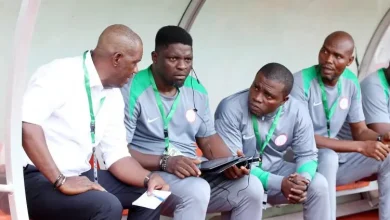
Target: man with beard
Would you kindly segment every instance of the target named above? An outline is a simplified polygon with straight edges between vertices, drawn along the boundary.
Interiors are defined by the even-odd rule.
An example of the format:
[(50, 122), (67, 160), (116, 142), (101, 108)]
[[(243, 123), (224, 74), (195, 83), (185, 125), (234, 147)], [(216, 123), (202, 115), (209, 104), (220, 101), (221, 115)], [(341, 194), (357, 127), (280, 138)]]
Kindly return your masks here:
[[(318, 56), (319, 64), (302, 70), (294, 75), (295, 79), (292, 94), (296, 98), (303, 101), (308, 109), (314, 126), (316, 144), (319, 149), (319, 159), (318, 172), (325, 176), (329, 184), (331, 207), (331, 219), (336, 219), (336, 186), (350, 183), (371, 175), (377, 172), (380, 191), (380, 219), (387, 219), (390, 215), (390, 187), (389, 183), (390, 179), (389, 146), (383, 143), (390, 141), (389, 133), (381, 135), (366, 126), (362, 107), (360, 86), (357, 77), (347, 68), (353, 61), (354, 40), (347, 32), (338, 31), (329, 35), (325, 40)], [(345, 122), (349, 124), (354, 141), (338, 140), (336, 137)]]
[[(256, 178), (249, 178), (249, 171), (244, 167), (238, 167), (234, 166), (225, 171), (222, 181), (216, 186), (211, 188), (208, 182), (204, 179), (199, 177), (201, 173), (197, 165), (201, 162), (196, 156), (196, 149), (198, 145), (205, 157), (210, 160), (217, 158), (228, 157), (232, 154), (219, 136), (215, 131), (212, 117), (210, 112), (207, 92), (197, 79), (188, 76), (192, 69), (193, 52), (192, 45), (192, 38), (188, 32), (178, 26), (165, 26), (158, 31), (155, 41), (155, 49), (152, 53), (152, 65), (146, 69), (141, 71), (126, 85), (122, 89), (122, 93), (125, 103), (125, 122), (127, 129), (127, 138), (131, 154), (146, 168), (158, 172), (169, 185), (173, 194), (163, 205), (163, 214), (170, 216), (174, 215), (174, 219), (198, 220), (205, 218), (207, 212), (222, 212), (223, 219), (261, 219), (262, 212), (261, 208), (263, 192), (261, 182)], [(242, 152), (237, 152), (238, 156), (243, 156)]]

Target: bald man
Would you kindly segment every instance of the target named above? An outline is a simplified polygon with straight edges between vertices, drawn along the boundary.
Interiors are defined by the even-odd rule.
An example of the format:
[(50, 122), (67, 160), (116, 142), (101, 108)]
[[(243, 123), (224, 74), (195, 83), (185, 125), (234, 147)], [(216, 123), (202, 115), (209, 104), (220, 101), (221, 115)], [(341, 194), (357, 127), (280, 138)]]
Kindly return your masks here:
[[(130, 156), (127, 147), (125, 126), (123, 122), (124, 115), (123, 111), (124, 105), (119, 87), (123, 86), (137, 70), (137, 63), (141, 60), (143, 48), (141, 38), (129, 28), (123, 25), (112, 25), (105, 29), (99, 38), (97, 46), (94, 50), (86, 51), (80, 56), (55, 60), (40, 67), (32, 77), (24, 97), (22, 109), (22, 135), (23, 147), (28, 157), (24, 166), (24, 174), (27, 204), (30, 218), (42, 220), (86, 220), (121, 219), (123, 208), (131, 209), (128, 219), (159, 219), (160, 207), (154, 210), (133, 206), (131, 204), (147, 190), (151, 192), (155, 189), (168, 189), (167, 185), (159, 175), (142, 168), (138, 162)], [(92, 168), (89, 162), (97, 147), (101, 151), (107, 170), (97, 170), (96, 159)]]
[[(350, 183), (371, 175), (377, 172), (380, 190), (380, 220), (390, 219), (390, 176), (390, 160), (388, 156), (389, 146), (382, 143), (390, 140), (389, 133), (381, 135), (366, 127), (361, 100), (361, 93), (358, 80), (355, 74), (346, 68), (353, 63), (354, 40), (348, 33), (339, 30), (329, 35), (325, 40), (318, 56), (319, 64), (302, 70), (294, 75), (294, 85), (291, 95), (304, 102), (309, 111), (314, 127), (316, 144), (319, 149), (319, 157), (318, 172), (325, 176), (328, 181), (330, 193), (330, 198), (332, 210), (331, 215), (332, 220), (336, 219), (336, 186)], [(335, 138), (341, 129), (344, 122), (349, 123), (354, 141), (339, 140)]]

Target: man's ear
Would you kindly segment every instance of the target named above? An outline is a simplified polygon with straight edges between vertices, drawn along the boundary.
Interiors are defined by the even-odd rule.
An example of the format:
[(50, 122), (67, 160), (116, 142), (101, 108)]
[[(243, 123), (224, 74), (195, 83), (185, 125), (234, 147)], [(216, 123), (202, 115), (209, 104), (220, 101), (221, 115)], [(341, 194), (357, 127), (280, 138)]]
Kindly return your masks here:
[(117, 67), (119, 64), (120, 60), (123, 56), (123, 54), (117, 52), (113, 55), (112, 62), (115, 67)]
[(283, 104), (287, 101), (289, 100), (289, 95), (288, 95), (284, 97), (283, 100), (282, 104)]
[(354, 56), (351, 56), (349, 59), (347, 66), (350, 66), (354, 60)]
[(151, 54), (151, 56), (153, 64), (157, 63), (157, 59), (158, 55), (156, 51), (153, 51)]

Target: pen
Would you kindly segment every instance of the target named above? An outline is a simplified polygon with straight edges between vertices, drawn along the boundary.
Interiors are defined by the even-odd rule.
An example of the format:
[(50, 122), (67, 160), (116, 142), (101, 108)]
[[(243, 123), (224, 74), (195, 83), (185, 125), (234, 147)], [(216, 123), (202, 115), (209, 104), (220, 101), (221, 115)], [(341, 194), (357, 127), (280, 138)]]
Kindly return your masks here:
[(164, 202), (165, 199), (156, 195), (153, 193), (152, 195), (158, 199), (162, 202)]

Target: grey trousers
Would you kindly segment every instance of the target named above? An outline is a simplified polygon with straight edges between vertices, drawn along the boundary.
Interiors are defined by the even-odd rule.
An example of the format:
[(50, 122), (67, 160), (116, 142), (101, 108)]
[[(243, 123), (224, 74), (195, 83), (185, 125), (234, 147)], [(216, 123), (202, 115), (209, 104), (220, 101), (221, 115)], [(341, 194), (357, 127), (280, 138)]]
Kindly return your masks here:
[[(320, 173), (316, 173), (310, 184), (308, 188), (307, 195), (307, 200), (303, 204), (303, 214), (305, 220), (330, 220), (330, 204), (328, 190), (328, 184), (325, 178)], [(273, 190), (268, 190), (268, 202), (273, 205), (280, 204), (285, 204), (289, 202), (282, 193), (281, 191)], [(284, 162), (281, 168), (276, 174), (282, 176), (286, 177), (295, 172), (296, 172), (296, 164), (287, 162)]]
[(378, 174), (379, 196), (379, 220), (390, 220), (390, 157), (387, 157), (383, 162), (370, 158), (358, 153), (342, 153), (338, 154), (332, 150), (328, 149), (319, 149), (319, 163), (318, 172), (325, 176), (328, 181), (329, 187), (329, 193), (331, 205), (331, 220), (336, 220), (336, 186), (351, 183), (376, 173)]
[(205, 219), (207, 213), (222, 212), (222, 219), (243, 220), (250, 219), (257, 220), (261, 220), (262, 216), (262, 201), (264, 193), (263, 187), (260, 181), (254, 176), (247, 176), (237, 180), (227, 180), (219, 184), (211, 189), (209, 183), (200, 177), (189, 177), (181, 179), (174, 175), (164, 172), (159, 172), (163, 179), (169, 184), (172, 194), (162, 206), (162, 215), (173, 217), (176, 220), (200, 220)]

